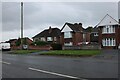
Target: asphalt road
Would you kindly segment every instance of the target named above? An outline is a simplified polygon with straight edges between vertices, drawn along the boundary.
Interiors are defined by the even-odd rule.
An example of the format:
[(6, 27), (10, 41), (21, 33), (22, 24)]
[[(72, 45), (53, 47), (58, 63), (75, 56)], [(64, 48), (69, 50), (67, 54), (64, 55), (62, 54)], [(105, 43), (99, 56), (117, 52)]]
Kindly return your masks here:
[(108, 56), (102, 58), (98, 56), (90, 57), (82, 57), (84, 58), (76, 57), (64, 57), (52, 56), (28, 55), (23, 55), (7, 54), (5, 54), (10, 52), (3, 52), (2, 57), (2, 61), (0, 61), (2, 64), (2, 77), (5, 78), (67, 78), (78, 79), (95, 78), (117, 78), (118, 76), (118, 60), (116, 56), (112, 57)]

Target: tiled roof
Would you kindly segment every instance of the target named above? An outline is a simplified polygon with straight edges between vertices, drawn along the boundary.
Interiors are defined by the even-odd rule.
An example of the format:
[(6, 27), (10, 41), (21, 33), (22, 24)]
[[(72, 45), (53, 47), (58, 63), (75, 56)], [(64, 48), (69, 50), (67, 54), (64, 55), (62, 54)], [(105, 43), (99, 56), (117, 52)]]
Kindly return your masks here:
[(67, 25), (75, 32), (82, 31), (83, 27), (82, 29), (82, 24), (81, 23), (77, 24), (78, 23), (73, 24), (69, 23), (66, 22), (62, 29), (61, 28), (61, 32), (65, 26), (66, 25)]
[(50, 28), (48, 29), (47, 29), (34, 36), (33, 38), (38, 37), (59, 37), (61, 33), (60, 29), (56, 28)]

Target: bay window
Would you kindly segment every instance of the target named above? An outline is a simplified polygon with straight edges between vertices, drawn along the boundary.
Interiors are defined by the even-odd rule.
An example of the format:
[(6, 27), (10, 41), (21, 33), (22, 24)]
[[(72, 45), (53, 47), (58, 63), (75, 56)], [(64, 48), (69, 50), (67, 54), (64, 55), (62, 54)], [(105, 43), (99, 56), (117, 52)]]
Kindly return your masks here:
[(103, 39), (102, 40), (102, 45), (105, 46), (115, 46), (116, 44), (115, 38), (105, 38)]
[(108, 26), (104, 26), (102, 30), (103, 35), (105, 33), (115, 33), (115, 26), (111, 25), (106, 25)]

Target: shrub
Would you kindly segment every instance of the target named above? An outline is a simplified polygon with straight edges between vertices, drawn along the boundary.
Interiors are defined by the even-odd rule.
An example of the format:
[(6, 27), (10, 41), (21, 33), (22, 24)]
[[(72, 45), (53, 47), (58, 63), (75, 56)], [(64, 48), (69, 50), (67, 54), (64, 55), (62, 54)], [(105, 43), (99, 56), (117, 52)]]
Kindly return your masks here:
[(51, 45), (52, 49), (55, 50), (62, 50), (62, 45), (60, 44), (54, 43), (52, 44)]
[(48, 42), (42, 41), (36, 41), (38, 42), (34, 42), (33, 44), (39, 46), (44, 46), (50, 44)]

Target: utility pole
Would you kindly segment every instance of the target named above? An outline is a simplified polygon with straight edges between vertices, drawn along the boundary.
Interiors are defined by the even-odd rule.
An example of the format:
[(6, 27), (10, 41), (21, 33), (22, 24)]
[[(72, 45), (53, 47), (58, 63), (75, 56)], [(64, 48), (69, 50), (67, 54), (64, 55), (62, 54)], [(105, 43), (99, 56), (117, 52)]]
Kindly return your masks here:
[(23, 49), (23, 2), (21, 2), (21, 49)]

